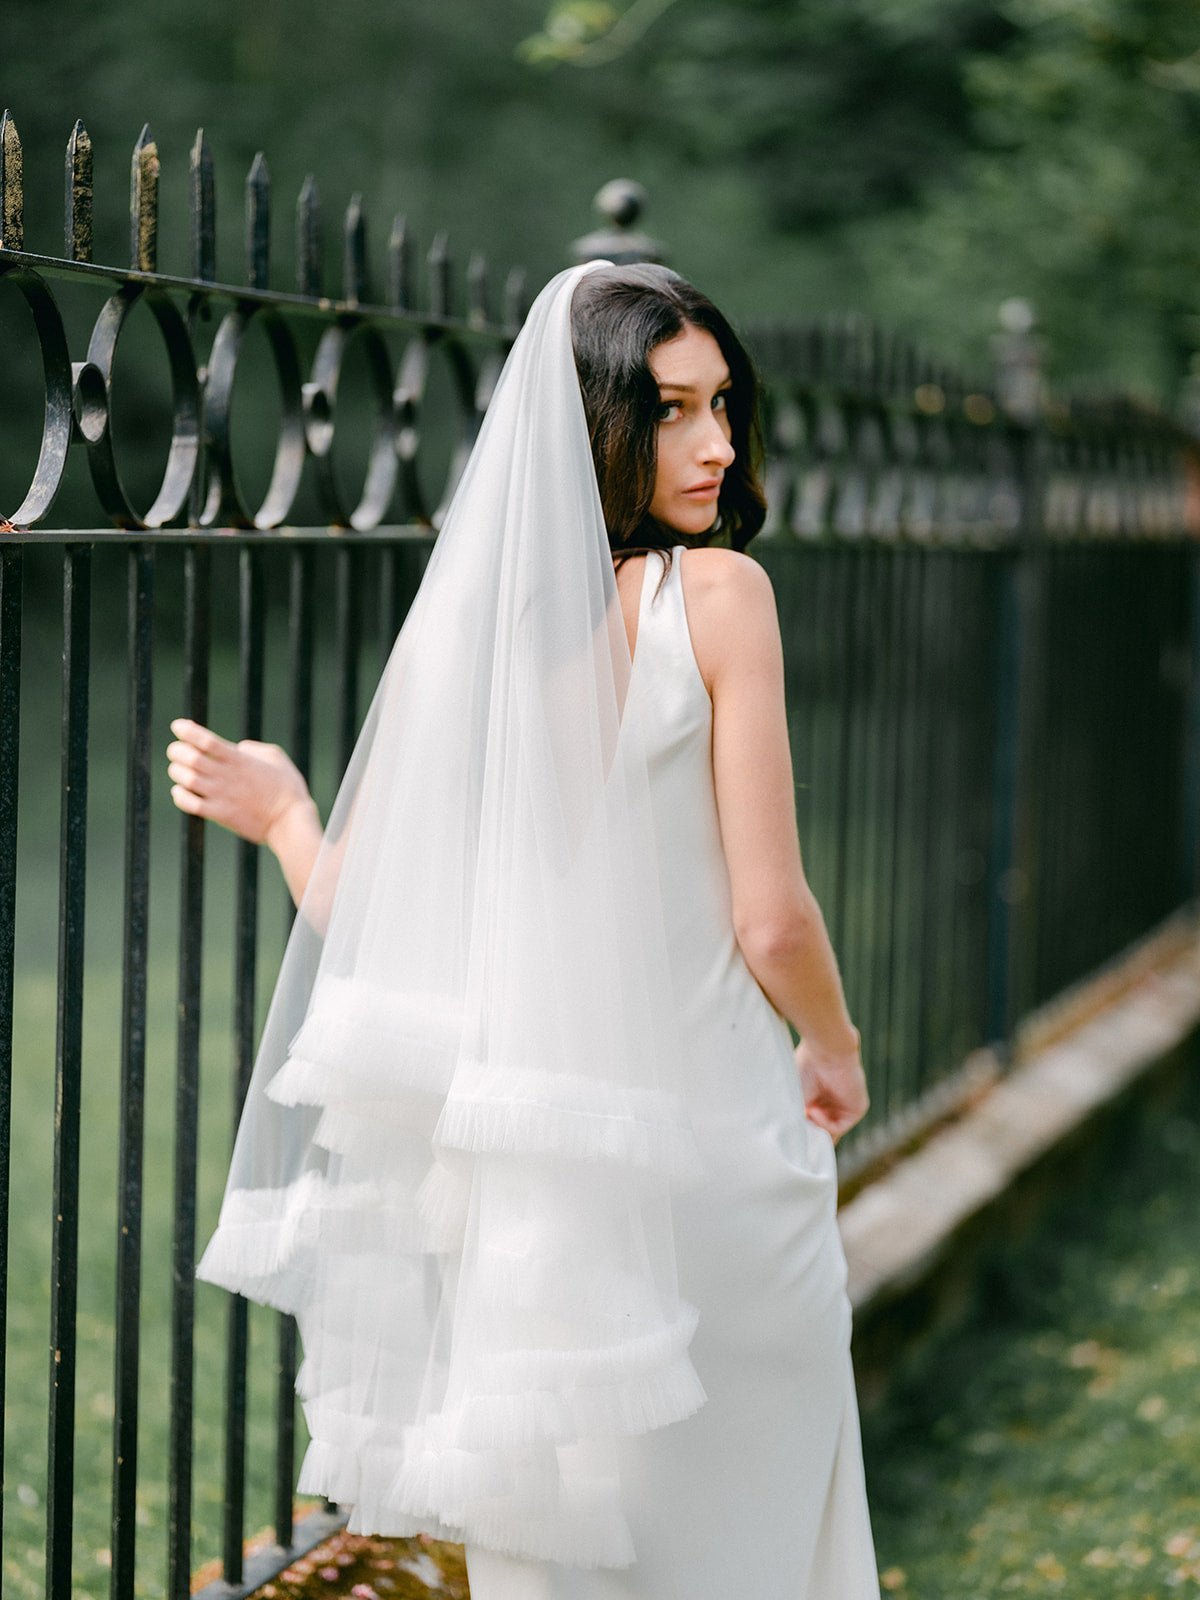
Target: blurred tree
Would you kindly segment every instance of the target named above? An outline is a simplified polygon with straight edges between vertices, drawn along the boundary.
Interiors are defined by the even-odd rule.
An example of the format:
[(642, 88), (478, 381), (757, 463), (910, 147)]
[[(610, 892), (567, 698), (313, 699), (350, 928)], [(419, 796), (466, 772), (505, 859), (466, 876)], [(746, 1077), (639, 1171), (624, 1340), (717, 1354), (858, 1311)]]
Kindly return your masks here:
[(654, 134), (712, 172), (733, 167), (761, 194), (763, 223), (782, 260), (805, 254), (797, 281), (820, 292), (840, 280), (865, 308), (919, 331), (946, 349), (966, 342), (982, 360), (997, 301), (1017, 292), (1034, 299), (1052, 336), (1050, 361), (1060, 374), (1092, 373), (1161, 390), (1174, 389), (1200, 336), (1196, 287), (1197, 233), (1190, 176), (1200, 151), (1200, 16), (1193, 0), (811, 0), (801, 8), (786, 0), (637, 0), (624, 7), (590, 0), (557, 0), (521, 52), (534, 65), (606, 66), (608, 75), (638, 86)]
[(315, 173), (322, 197), (328, 287), (337, 288), (340, 214), (353, 191), (362, 191), (376, 285), (392, 214), (407, 213), (420, 247), (446, 227), (457, 262), (480, 247), (502, 268), (520, 260), (536, 284), (564, 261), (567, 242), (587, 229), (589, 196), (618, 172), (639, 179), (650, 192), (649, 230), (669, 244), (674, 261), (740, 317), (857, 308), (984, 364), (997, 303), (1018, 294), (1037, 305), (1054, 377), (1095, 373), (1161, 390), (1172, 388), (1195, 342), (1195, 226), (1189, 179), (1200, 150), (1200, 20), (1194, 0), (805, 0), (555, 0), (480, 7), (476, 0), (391, 0), (330, 9), (316, 0), (162, 0), (150, 11), (131, 0), (7, 0), (1, 25), (8, 99), (25, 142), (28, 247), (55, 251), (61, 242), (63, 148), (74, 119), (82, 116), (96, 144), (96, 259), (124, 258), (130, 149), (148, 120), (162, 157), (161, 266), (187, 270), (186, 163), (196, 126), (205, 126), (217, 166), (219, 276), (240, 276), (242, 183), (256, 149), (266, 152), (274, 193), (272, 282), (290, 287), (294, 201), (307, 170)]

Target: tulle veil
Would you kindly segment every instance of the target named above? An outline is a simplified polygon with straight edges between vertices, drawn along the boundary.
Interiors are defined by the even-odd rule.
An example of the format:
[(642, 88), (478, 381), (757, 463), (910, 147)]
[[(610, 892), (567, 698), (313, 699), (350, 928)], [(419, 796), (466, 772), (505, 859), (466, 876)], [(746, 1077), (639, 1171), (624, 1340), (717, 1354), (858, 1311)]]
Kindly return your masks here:
[(698, 1314), (678, 1293), (671, 1195), (700, 1176), (700, 1159), (682, 1100), (680, 1048), (631, 664), (570, 338), (571, 294), (584, 273), (622, 270), (595, 260), (556, 275), (537, 297), (512, 349), (359, 734), (283, 956), (241, 1116), (217, 1225), (196, 1269), (198, 1278), (295, 1314), (304, 1353), (296, 1383), (311, 1437), (296, 1487), (350, 1507), (349, 1531), (399, 1536), (418, 1532), (578, 1566), (624, 1567), (635, 1560), (618, 1463), (619, 1440), (683, 1420), (706, 1399), (689, 1352)]

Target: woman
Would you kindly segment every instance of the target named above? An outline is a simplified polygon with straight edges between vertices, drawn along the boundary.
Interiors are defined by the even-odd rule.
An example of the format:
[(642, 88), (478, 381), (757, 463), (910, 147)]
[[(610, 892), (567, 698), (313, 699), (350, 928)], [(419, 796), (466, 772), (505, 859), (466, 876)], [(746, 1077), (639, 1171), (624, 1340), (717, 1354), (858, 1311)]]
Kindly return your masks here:
[[(303, 780), (277, 745), (229, 741), (182, 719), (167, 753), (175, 803), (273, 849), (300, 909), (246, 1102), (221, 1223), (197, 1275), (298, 1313), (306, 1356), (298, 1381), (313, 1437), (298, 1486), (354, 1505), (350, 1529), (462, 1538), (475, 1600), (878, 1599), (848, 1340), (851, 1316), (836, 1220), (836, 1142), (868, 1106), (858, 1039), (797, 842), (778, 621), (769, 577), (743, 550), (761, 523), (754, 374), (742, 346), (712, 302), (667, 269), (588, 263), (546, 286), (517, 342), (369, 715), (325, 834)], [(281, 1165), (270, 1103), (311, 1112)], [(393, 1297), (367, 1339), (364, 1257)], [(382, 1231), (367, 1205), (345, 1211), (356, 1180), (394, 1206)], [(430, 819), (455, 810), (444, 849)]]

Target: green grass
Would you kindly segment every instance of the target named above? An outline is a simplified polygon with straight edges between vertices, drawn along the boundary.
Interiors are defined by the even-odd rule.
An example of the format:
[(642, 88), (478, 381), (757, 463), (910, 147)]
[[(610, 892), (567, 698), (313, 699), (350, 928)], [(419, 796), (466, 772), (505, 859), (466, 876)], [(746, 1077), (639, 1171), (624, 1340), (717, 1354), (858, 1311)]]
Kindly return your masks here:
[(925, 1347), (876, 1412), (863, 1417), (864, 1449), (884, 1591), (921, 1600), (992, 1600), (1015, 1593), (1080, 1600), (1154, 1600), (1200, 1593), (1200, 1115), (1193, 1094), (1188, 1104), (1131, 1136), (1123, 1165), (1102, 1185), (1072, 1195), (1058, 1225), (1043, 1229), (1006, 1262), (968, 1326)]

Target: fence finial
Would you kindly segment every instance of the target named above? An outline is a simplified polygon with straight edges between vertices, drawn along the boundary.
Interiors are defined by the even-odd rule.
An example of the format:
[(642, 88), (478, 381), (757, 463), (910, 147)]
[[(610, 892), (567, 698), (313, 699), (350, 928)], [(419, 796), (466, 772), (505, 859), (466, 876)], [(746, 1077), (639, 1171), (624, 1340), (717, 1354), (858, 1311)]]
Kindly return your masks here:
[(427, 256), (427, 263), (429, 278), (428, 291), (429, 313), (436, 317), (447, 317), (452, 314), (451, 297), (452, 268), (449, 249), (448, 236), (445, 231), (439, 231), (434, 238)]
[(68, 260), (91, 263), (93, 247), (93, 155), (90, 137), (82, 121), (77, 119), (68, 140), (65, 169), (66, 186), (65, 199), (65, 251)]
[(487, 258), (481, 253), (477, 252), (471, 255), (467, 271), (468, 322), (477, 327), (486, 327), (490, 319), (489, 295), (490, 287), (490, 278)]
[(369, 298), (367, 285), (366, 225), (361, 192), (355, 192), (350, 199), (343, 220), (343, 299), (353, 305)]
[(255, 155), (247, 176), (245, 188), (246, 226), (245, 238), (247, 285), (252, 288), (265, 289), (269, 287), (270, 202), (270, 178), (269, 169), (263, 153), (259, 150)]
[(634, 228), (646, 205), (648, 197), (643, 185), (631, 179), (615, 179), (605, 184), (594, 197), (593, 205), (607, 221), (600, 228), (575, 240), (570, 247), (572, 259), (576, 264), (598, 258), (607, 259), (619, 264), (637, 262), (666, 263), (667, 255), (665, 244)]
[(203, 128), (198, 128), (189, 157), (189, 197), (191, 264), (193, 278), (207, 282), (215, 281), (216, 273), (215, 248), (215, 183), (212, 153)]
[(300, 294), (316, 298), (321, 295), (322, 273), (321, 229), (319, 189), (314, 175), (310, 172), (305, 178), (297, 200), (296, 213), (296, 287)]
[(1015, 421), (1030, 425), (1040, 414), (1043, 396), (1041, 363), (1042, 341), (1036, 332), (1036, 313), (1031, 303), (1022, 297), (1011, 297), (1001, 304), (998, 311), (1000, 330), (992, 339), (996, 362), (996, 389), (1001, 408)]
[(131, 266), (135, 271), (154, 272), (157, 266), (158, 187), (160, 166), (157, 146), (146, 122), (134, 147), (131, 165), (130, 218)]
[(12, 250), (23, 250), (23, 159), (21, 143), (14, 121), (6, 108), (0, 120), (0, 247)]
[(511, 269), (506, 278), (504, 288), (504, 322), (515, 331), (523, 322), (529, 308), (529, 299), (527, 285), (527, 276), (524, 268), (517, 266)]
[(412, 303), (411, 266), (411, 239), (406, 217), (398, 213), (394, 218), (388, 242), (387, 255), (388, 264), (387, 291), (389, 305), (401, 310), (411, 309)]

